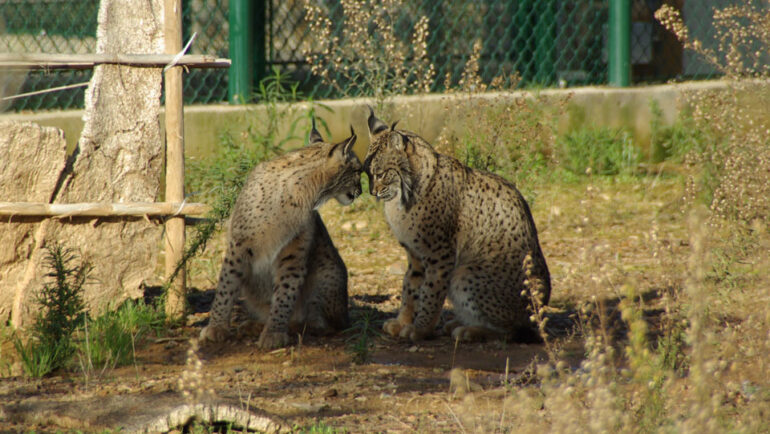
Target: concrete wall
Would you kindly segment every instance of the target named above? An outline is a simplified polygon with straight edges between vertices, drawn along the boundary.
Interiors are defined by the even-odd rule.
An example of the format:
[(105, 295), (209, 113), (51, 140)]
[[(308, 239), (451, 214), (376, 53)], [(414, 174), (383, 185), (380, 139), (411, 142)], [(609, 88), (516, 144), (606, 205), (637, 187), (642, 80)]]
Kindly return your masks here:
[[(718, 81), (692, 83), (622, 88), (594, 87), (543, 90), (537, 92), (555, 103), (570, 95), (568, 107), (558, 124), (561, 131), (584, 125), (591, 126), (625, 127), (631, 130), (637, 142), (644, 146), (650, 141), (651, 101), (656, 100), (663, 114), (663, 122), (667, 124), (674, 122), (681, 108), (680, 97), (686, 92), (695, 90), (724, 89), (725, 83)], [(223, 105), (185, 106), (185, 136), (186, 156), (196, 158), (206, 158), (216, 150), (219, 135), (226, 130), (238, 135), (252, 123), (256, 125), (265, 119), (265, 107), (258, 105), (233, 106)], [(399, 126), (416, 132), (432, 142), (444, 127), (449, 112), (460, 100), (469, 98), (468, 94), (430, 94), (395, 98), (378, 116), (387, 122), (400, 120)], [(332, 110), (317, 109), (317, 114), (328, 123), (333, 142), (341, 140), (349, 135), (349, 124), (353, 125), (359, 137), (356, 152), (363, 152), (368, 142), (366, 118), (368, 114), (367, 104), (372, 102), (363, 98), (318, 102)], [(63, 111), (0, 115), (0, 120), (24, 120), (61, 128), (65, 134), (69, 149), (74, 149), (82, 128), (82, 110)], [(472, 96), (501, 102), (516, 97), (534, 95), (529, 91), (491, 92)], [(307, 112), (308, 107), (305, 103), (293, 105), (291, 119)], [(306, 125), (298, 127), (297, 134), (303, 133), (308, 129)]]

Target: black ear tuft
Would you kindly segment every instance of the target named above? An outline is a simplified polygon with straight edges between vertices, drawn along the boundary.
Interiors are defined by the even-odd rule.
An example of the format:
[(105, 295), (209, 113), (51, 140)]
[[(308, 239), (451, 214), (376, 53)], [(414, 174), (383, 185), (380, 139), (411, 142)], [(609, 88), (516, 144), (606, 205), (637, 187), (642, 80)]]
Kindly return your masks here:
[(394, 131), (396, 126), (400, 120), (398, 120), (394, 122), (393, 123), (390, 128), (391, 131)]
[(376, 134), (383, 131), (387, 129), (387, 125), (382, 121), (375, 116), (373, 108), (370, 106), (368, 106), (370, 113), (368, 119), (368, 125), (370, 134)]
[(403, 145), (403, 147), (404, 151), (409, 152), (410, 145), (414, 146), (409, 136), (406, 135), (399, 132), (398, 133), (401, 138)]
[(314, 115), (312, 118), (312, 127), (309, 136), (309, 144), (313, 144), (321, 142), (323, 142), (323, 139), (316, 127), (316, 123)]
[(351, 124), (350, 126), (351, 132), (351, 136), (347, 139), (343, 149), (344, 154), (348, 154), (352, 152), (352, 148), (355, 143), (356, 143), (357, 137), (353, 128)]

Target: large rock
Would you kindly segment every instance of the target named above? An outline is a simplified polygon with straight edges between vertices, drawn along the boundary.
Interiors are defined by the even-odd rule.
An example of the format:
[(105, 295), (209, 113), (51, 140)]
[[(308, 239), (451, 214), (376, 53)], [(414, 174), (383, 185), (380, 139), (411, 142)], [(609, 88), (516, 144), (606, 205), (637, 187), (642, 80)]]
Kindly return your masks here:
[[(55, 203), (97, 202), (153, 202), (158, 196), (163, 154), (159, 120), (162, 72), (160, 68), (141, 68), (113, 65), (97, 66), (85, 96), (84, 128), (74, 155), (74, 162), (65, 175), (59, 191), (43, 199)], [(162, 226), (146, 218), (73, 218), (66, 221), (46, 220), (37, 230), (37, 247), (56, 241), (93, 265), (84, 299), (92, 312), (113, 307), (127, 298), (140, 296), (142, 283), (154, 275)], [(159, 0), (132, 2), (117, 0), (101, 0), (97, 31), (97, 53), (162, 53), (164, 44), (163, 33), (163, 2)], [(30, 261), (17, 286), (12, 322), (15, 327), (21, 327), (35, 308), (35, 296), (44, 285), (47, 271), (42, 250), (28, 255)], [(41, 161), (29, 161), (29, 169), (41, 165)]]
[[(66, 142), (60, 129), (49, 127), (44, 127), (28, 122), (0, 122), (0, 200), (10, 202), (49, 202), (53, 195), (61, 174), (65, 166), (66, 152)], [(36, 267), (29, 267), (30, 261), (37, 256), (43, 241), (41, 230), (42, 225), (39, 220), (19, 217), (6, 218), (0, 224), (0, 306), (0, 322), (5, 323), (14, 309), (18, 310), (26, 299), (25, 294), (26, 284), (36, 272)]]

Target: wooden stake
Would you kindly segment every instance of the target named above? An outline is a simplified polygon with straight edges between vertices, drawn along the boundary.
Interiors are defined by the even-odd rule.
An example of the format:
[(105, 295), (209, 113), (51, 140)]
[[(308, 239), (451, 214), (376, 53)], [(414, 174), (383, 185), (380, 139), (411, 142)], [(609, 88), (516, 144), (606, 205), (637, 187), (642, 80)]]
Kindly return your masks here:
[[(184, 139), (182, 67), (176, 66), (165, 71), (165, 88), (166, 166), (166, 202), (182, 202), (184, 198)], [(165, 273), (167, 277), (171, 276), (178, 262), (182, 259), (185, 241), (185, 225), (183, 216), (168, 218), (166, 225), (166, 238)], [(182, 31), (181, 0), (164, 0), (164, 23), (165, 53), (175, 55), (182, 49)], [(172, 319), (184, 317), (186, 289), (186, 272), (183, 268), (168, 288), (166, 300), (166, 313)]]

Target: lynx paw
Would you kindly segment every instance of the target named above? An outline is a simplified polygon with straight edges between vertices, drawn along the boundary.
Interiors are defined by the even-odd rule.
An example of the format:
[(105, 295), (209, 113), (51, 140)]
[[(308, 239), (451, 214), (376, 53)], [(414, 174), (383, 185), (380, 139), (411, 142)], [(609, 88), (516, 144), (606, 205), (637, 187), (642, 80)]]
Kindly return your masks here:
[(270, 332), (265, 329), (261, 334), (258, 343), (259, 349), (267, 350), (274, 349), (287, 346), (289, 342), (289, 337), (288, 333), (284, 332)]
[(401, 331), (404, 326), (397, 318), (393, 318), (386, 321), (383, 325), (383, 330), (391, 336), (395, 337), (399, 336)]
[(447, 322), (446, 322), (443, 327), (443, 332), (447, 335), (453, 335), (454, 331), (458, 328), (462, 326), (462, 323), (458, 320), (452, 320)]
[(430, 334), (428, 331), (418, 329), (417, 327), (412, 324), (407, 324), (400, 330), (399, 337), (415, 342), (422, 340)]
[(200, 334), (199, 339), (201, 343), (208, 342), (221, 342), (225, 340), (229, 335), (229, 331), (224, 327), (219, 325), (209, 324), (201, 330)]
[(466, 342), (475, 342), (484, 341), (497, 335), (494, 331), (483, 327), (475, 326), (459, 326), (454, 328), (451, 332), (452, 339), (455, 341)]

